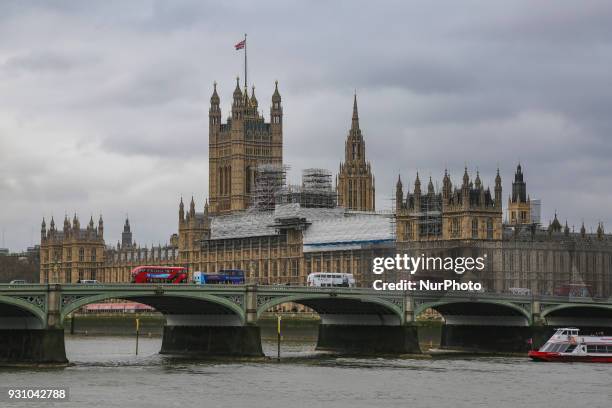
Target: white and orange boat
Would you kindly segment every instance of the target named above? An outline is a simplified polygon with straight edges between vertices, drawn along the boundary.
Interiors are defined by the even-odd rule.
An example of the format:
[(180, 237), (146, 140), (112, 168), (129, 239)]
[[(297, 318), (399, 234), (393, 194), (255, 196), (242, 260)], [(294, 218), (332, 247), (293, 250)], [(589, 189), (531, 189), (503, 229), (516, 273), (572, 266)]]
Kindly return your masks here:
[(579, 335), (579, 329), (575, 328), (559, 328), (549, 340), (538, 350), (531, 350), (528, 355), (535, 361), (558, 362), (583, 362), (612, 363), (612, 337), (608, 336), (599, 336), (595, 335), (587, 336), (583, 336)]

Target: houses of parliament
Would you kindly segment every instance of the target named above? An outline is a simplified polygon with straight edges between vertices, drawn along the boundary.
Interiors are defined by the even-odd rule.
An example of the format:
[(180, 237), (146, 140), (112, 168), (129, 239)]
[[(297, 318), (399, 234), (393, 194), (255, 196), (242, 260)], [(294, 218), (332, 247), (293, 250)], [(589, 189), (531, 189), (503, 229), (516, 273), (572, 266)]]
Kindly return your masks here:
[[(174, 265), (187, 267), (190, 273), (197, 271), (210, 272), (232, 268), (244, 270), (249, 282), (304, 285), (310, 272), (344, 272), (354, 274), (359, 286), (370, 286), (372, 281), (372, 258), (380, 256), (393, 256), (398, 253), (467, 255), (486, 254), (488, 261), (484, 270), (461, 279), (479, 280), (487, 290), (502, 292), (514, 288), (530, 288), (534, 293), (553, 294), (561, 287), (577, 283), (589, 288), (593, 296), (609, 296), (612, 292), (612, 239), (599, 223), (596, 232), (587, 233), (584, 224), (578, 233), (562, 225), (556, 214), (548, 226), (541, 225), (533, 216), (522, 167), (517, 166), (504, 220), (502, 181), (498, 170), (489, 188), (479, 172), (472, 178), (467, 168), (456, 185), (447, 169), (441, 176), (442, 191), (437, 191), (431, 177), (423, 189), (418, 172), (412, 186), (404, 185), (400, 174), (395, 187), (394, 212), (376, 212), (374, 170), (366, 155), (366, 135), (362, 134), (356, 94), (353, 99), (352, 114), (345, 139), (344, 158), (335, 177), (320, 169), (306, 169), (300, 186), (287, 186), (283, 176), (283, 108), (278, 83), (273, 86), (268, 123), (260, 112), (255, 90), (241, 89), (238, 80), (232, 96), (231, 110), (224, 123), (220, 97), (215, 82), (209, 104), (209, 198), (197, 205), (193, 197), (186, 204), (181, 197), (178, 204), (176, 233), (171, 233), (168, 244), (150, 247), (140, 246), (132, 238), (132, 227), (126, 218), (121, 241), (111, 246), (105, 241), (102, 215), (95, 223), (92, 216), (84, 229), (77, 215), (65, 216), (61, 230), (51, 216), (48, 228), (44, 218), (41, 225), (40, 283), (74, 283), (88, 278), (102, 282), (129, 282), (131, 269), (140, 265)], [(265, 180), (263, 167), (280, 169)], [(263, 195), (271, 205), (257, 206)]]

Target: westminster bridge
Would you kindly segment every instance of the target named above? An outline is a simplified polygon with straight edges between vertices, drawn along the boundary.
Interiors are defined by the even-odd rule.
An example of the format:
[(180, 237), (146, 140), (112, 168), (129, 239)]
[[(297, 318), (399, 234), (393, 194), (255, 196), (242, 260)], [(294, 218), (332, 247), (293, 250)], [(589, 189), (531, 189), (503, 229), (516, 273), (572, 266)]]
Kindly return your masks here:
[(112, 299), (124, 299), (149, 305), (166, 316), (161, 353), (173, 354), (263, 356), (258, 320), (263, 313), (279, 305), (291, 302), (307, 306), (319, 313), (320, 319), (317, 348), (355, 353), (419, 353), (417, 316), (431, 307), (444, 317), (441, 347), (457, 347), (483, 351), (525, 351), (528, 347), (527, 340), (531, 338), (536, 346), (544, 342), (555, 327), (566, 326), (609, 332), (612, 327), (612, 299), (577, 298), (469, 292), (378, 291), (360, 288), (321, 288), (296, 286), (157, 284), (21, 284), (17, 285), (0, 285), (0, 362), (66, 362), (64, 342), (64, 321), (68, 315), (86, 305)]

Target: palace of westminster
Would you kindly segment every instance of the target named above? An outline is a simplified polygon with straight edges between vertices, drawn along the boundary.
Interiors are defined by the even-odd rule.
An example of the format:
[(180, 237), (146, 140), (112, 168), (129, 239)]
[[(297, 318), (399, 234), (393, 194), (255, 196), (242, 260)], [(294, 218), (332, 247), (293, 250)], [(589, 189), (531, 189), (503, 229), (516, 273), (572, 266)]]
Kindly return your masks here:
[[(353, 274), (359, 286), (369, 287), (373, 281), (372, 258), (403, 253), (434, 256), (488, 256), (485, 269), (476, 273), (452, 276), (452, 279), (477, 280), (489, 291), (503, 292), (515, 288), (529, 288), (533, 293), (553, 295), (558, 288), (570, 285), (587, 285), (592, 296), (610, 296), (612, 292), (612, 236), (605, 234), (601, 223), (595, 233), (587, 233), (584, 224), (578, 233), (560, 222), (556, 215), (547, 227), (541, 225), (527, 191), (522, 168), (517, 166), (504, 218), (501, 177), (497, 171), (492, 190), (482, 182), (479, 172), (472, 180), (466, 168), (461, 180), (455, 184), (445, 169), (440, 191), (436, 191), (431, 176), (423, 190), (418, 172), (413, 186), (405, 186), (398, 177), (393, 212), (375, 212), (375, 186), (372, 166), (366, 159), (365, 139), (360, 129), (356, 95), (353, 102), (353, 113), (345, 145), (345, 156), (332, 188), (332, 174), (322, 169), (304, 169), (301, 186), (290, 186), (285, 183), (283, 156), (283, 109), (277, 83), (272, 96), (269, 123), (260, 113), (254, 90), (250, 94), (236, 82), (230, 116), (223, 123), (216, 83), (210, 100), (209, 117), (209, 197), (198, 212), (193, 197), (186, 207), (181, 198), (178, 210), (178, 230), (164, 246), (140, 247), (132, 238), (131, 226), (126, 218), (121, 241), (111, 247), (105, 243), (103, 217), (95, 223), (93, 217), (83, 229), (77, 216), (64, 219), (61, 230), (52, 216), (48, 227), (43, 218), (40, 245), (40, 283), (74, 283), (86, 278), (102, 282), (130, 282), (130, 269), (140, 265), (174, 265), (187, 267), (190, 273), (197, 271), (212, 272), (232, 268), (243, 269), (249, 281), (264, 284), (304, 284), (310, 272), (344, 272)], [(385, 275), (391, 281), (399, 276)], [(431, 277), (442, 277), (430, 271)]]

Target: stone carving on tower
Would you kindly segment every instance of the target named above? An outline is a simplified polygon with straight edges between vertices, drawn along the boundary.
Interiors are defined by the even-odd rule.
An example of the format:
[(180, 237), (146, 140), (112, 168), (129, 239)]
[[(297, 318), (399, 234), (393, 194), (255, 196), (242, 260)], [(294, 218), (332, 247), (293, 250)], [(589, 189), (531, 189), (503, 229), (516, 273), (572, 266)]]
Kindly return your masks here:
[(282, 165), (283, 160), (282, 153), (283, 142), (282, 119), (283, 115), (280, 95), (277, 81), (272, 95), (269, 124), (259, 111), (254, 86), (250, 97), (245, 89), (241, 91), (238, 78), (234, 92), (231, 114), (226, 123), (222, 123), (220, 101), (215, 82), (213, 93), (210, 100), (209, 124), (209, 210), (211, 215), (226, 214), (246, 209), (250, 206), (255, 182), (255, 170), (261, 164), (271, 164)]

